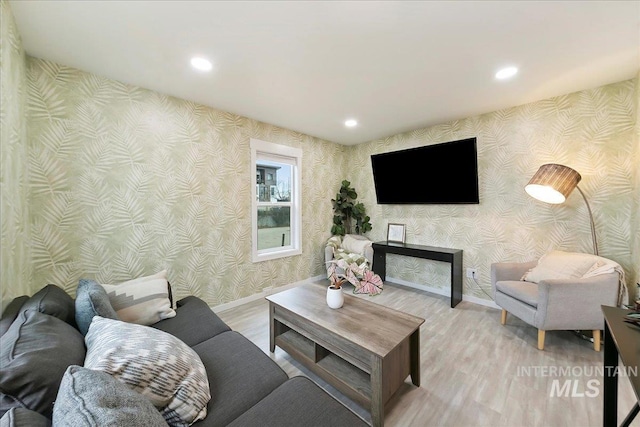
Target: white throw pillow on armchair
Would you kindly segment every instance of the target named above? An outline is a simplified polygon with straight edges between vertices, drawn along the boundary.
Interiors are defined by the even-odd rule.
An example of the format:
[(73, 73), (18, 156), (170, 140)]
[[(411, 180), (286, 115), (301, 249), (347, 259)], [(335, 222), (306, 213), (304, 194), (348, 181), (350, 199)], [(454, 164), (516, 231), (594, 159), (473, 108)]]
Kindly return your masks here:
[(342, 243), (342, 247), (346, 252), (357, 253), (363, 255), (366, 247), (371, 246), (372, 242), (362, 236), (357, 236), (357, 238), (347, 233), (343, 239)]
[(520, 280), (537, 283), (543, 280), (556, 279), (576, 279), (580, 278), (591, 269), (594, 265), (598, 263), (599, 257), (590, 254), (560, 251), (554, 250), (542, 256), (535, 267), (526, 272)]

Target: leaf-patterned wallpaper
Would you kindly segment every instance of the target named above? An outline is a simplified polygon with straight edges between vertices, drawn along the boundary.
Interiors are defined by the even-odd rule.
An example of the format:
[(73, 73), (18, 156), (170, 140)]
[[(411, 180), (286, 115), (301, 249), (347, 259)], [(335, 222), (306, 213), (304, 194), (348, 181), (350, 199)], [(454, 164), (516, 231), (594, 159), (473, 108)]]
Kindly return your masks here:
[(2, 302), (5, 303), (17, 296), (30, 293), (31, 270), (29, 256), (28, 187), (26, 116), (25, 111), (26, 87), (25, 55), (9, 5), (5, 0), (0, 3), (0, 86), (1, 101), (0, 128), (0, 217), (1, 221), (0, 284)]
[[(631, 287), (635, 288), (636, 298), (640, 299), (640, 295), (638, 287), (640, 284), (640, 69), (636, 76), (635, 94), (634, 98), (635, 102), (635, 156), (632, 164), (635, 165), (635, 180), (634, 193), (631, 195), (635, 202), (635, 206), (632, 211), (632, 224), (635, 224), (635, 233), (632, 237), (632, 267), (634, 271), (633, 280), (629, 282)], [(633, 295), (633, 288), (631, 294)]]
[[(7, 2), (2, 0), (1, 49), (2, 105), (1, 126), (2, 230), (1, 275), (2, 299), (35, 292), (47, 283), (57, 283), (73, 294), (79, 277), (92, 277), (104, 282), (115, 282), (167, 268), (178, 297), (194, 293), (214, 305), (248, 296), (270, 286), (278, 286), (323, 273), (323, 246), (329, 235), (332, 214), (330, 201), (344, 177), (352, 181), (373, 220), (372, 239), (384, 240), (387, 222), (406, 223), (408, 242), (464, 249), (464, 267), (477, 267), (482, 288), (489, 289), (489, 266), (493, 261), (534, 259), (554, 248), (587, 252), (591, 250), (586, 208), (578, 193), (572, 194), (565, 205), (551, 206), (531, 199), (522, 188), (541, 163), (558, 162), (574, 167), (584, 176), (581, 186), (588, 196), (594, 212), (601, 254), (623, 264), (629, 285), (640, 279), (640, 72), (636, 79), (393, 136), (350, 148), (260, 122), (118, 82), (25, 55)], [(376, 206), (369, 158), (371, 154), (470, 137), (478, 137), (481, 204), (453, 206)], [(255, 264), (250, 261), (249, 138), (299, 147), (303, 149), (303, 255)], [(445, 289), (449, 284), (447, 264), (389, 256), (388, 276)], [(465, 294), (487, 298), (469, 279), (465, 279)], [(423, 183), (406, 183), (419, 191)]]
[[(31, 240), (35, 288), (47, 283), (57, 283), (73, 294), (79, 278), (90, 277), (104, 283), (114, 283), (167, 268), (177, 296), (197, 295), (213, 306), (254, 294), (267, 287), (279, 286), (322, 274), (324, 270), (322, 243), (328, 239), (332, 219), (330, 200), (340, 183), (345, 147), (274, 126), (108, 79), (54, 63), (28, 57), (29, 103), (29, 164), (30, 172)], [(250, 138), (302, 148), (303, 255), (258, 263), (251, 262)]]
[[(363, 200), (372, 219), (374, 240), (385, 239), (387, 222), (407, 224), (407, 242), (462, 249), (464, 268), (477, 267), (482, 288), (490, 294), (490, 264), (494, 262), (534, 260), (553, 249), (591, 253), (591, 236), (586, 206), (578, 192), (572, 193), (564, 205), (549, 205), (538, 201), (525, 194), (524, 187), (541, 164), (554, 162), (568, 165), (582, 174), (580, 186), (588, 197), (595, 219), (600, 255), (618, 261), (625, 270), (628, 286), (637, 280), (640, 262), (638, 249), (633, 250), (633, 242), (639, 238), (638, 197), (640, 193), (637, 128), (638, 79), (622, 82), (409, 132), (351, 147), (347, 154), (350, 159), (349, 178)], [(477, 136), (478, 149), (480, 205), (439, 205), (405, 206), (377, 205), (370, 162), (371, 154)], [(438, 288), (449, 288), (449, 269), (447, 264), (396, 256), (387, 259), (387, 276)], [(486, 295), (471, 280), (465, 278), (464, 294), (486, 299)], [(420, 187), (437, 183), (405, 183), (420, 192)]]

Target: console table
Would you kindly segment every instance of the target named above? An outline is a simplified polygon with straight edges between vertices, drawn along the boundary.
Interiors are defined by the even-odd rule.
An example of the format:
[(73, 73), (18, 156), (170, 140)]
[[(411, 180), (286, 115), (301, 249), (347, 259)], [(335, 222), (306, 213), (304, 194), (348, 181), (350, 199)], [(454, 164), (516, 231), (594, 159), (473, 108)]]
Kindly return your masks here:
[(620, 425), (624, 427), (628, 427), (640, 410), (640, 376), (630, 374), (638, 371), (640, 364), (640, 331), (624, 322), (624, 316), (632, 311), (621, 308), (601, 305), (605, 321), (604, 330), (604, 366), (603, 427), (617, 427), (617, 420), (618, 374), (617, 370), (620, 358), (622, 364), (630, 371), (629, 379), (638, 401), (634, 406), (624, 421)]
[(379, 275), (383, 281), (386, 279), (386, 254), (388, 253), (437, 261), (448, 262), (451, 266), (451, 273), (450, 277), (451, 287), (450, 305), (453, 309), (462, 299), (462, 263), (463, 251), (458, 249), (435, 247), (404, 243), (386, 242), (386, 241), (373, 243), (374, 257), (372, 269), (375, 273)]

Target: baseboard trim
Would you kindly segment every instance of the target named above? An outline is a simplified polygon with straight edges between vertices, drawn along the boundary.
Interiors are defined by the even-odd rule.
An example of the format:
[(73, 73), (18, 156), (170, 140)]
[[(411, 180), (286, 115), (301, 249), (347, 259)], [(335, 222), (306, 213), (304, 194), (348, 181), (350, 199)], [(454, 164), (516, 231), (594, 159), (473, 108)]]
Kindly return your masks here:
[[(444, 296), (449, 297), (451, 296), (449, 288), (437, 288), (424, 285), (418, 284), (401, 279), (387, 276), (385, 281), (387, 281), (404, 286), (424, 291), (435, 294)], [(463, 301), (467, 301), (476, 304), (496, 309), (501, 309), (495, 302), (473, 296), (468, 296), (463, 294)]]
[(244, 304), (258, 300), (270, 295), (308, 283), (324, 279), (326, 279), (326, 275), (319, 275), (277, 287), (269, 287), (256, 294), (245, 297), (226, 303), (210, 307), (212, 310), (217, 313), (232, 309)]
[[(256, 294), (245, 297), (226, 303), (210, 307), (212, 310), (217, 313), (232, 309), (247, 303), (258, 300), (270, 295), (308, 283), (326, 279), (326, 275), (319, 275), (305, 279), (278, 287), (267, 288)], [(387, 281), (407, 287), (416, 289), (443, 296), (450, 297), (450, 293), (448, 288), (437, 288), (411, 282), (399, 278), (387, 277), (386, 280)], [(463, 295), (463, 301), (467, 301), (476, 304), (496, 309), (501, 308), (492, 301), (472, 296)]]

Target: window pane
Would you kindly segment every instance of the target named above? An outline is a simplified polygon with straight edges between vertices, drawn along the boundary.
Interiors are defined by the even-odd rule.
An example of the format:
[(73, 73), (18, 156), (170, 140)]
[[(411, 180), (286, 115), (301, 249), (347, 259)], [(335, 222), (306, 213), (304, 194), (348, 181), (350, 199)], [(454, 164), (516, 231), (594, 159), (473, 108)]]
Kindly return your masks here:
[(300, 195), (300, 185), (302, 154), (302, 150), (299, 148), (276, 144), (251, 138), (250, 142), (252, 163), (251, 169), (251, 182), (255, 179), (252, 193), (256, 192), (251, 200), (252, 212), (252, 262), (260, 262), (302, 254), (300, 226), (301, 222)]
[(291, 201), (292, 181), (292, 170), (291, 165), (277, 162), (262, 160), (258, 160), (256, 167), (256, 194), (258, 202), (268, 202), (275, 203)]
[(257, 246), (258, 250), (277, 248), (290, 245), (291, 223), (291, 210), (289, 206), (270, 206), (264, 207), (258, 207), (258, 230), (257, 234), (258, 244)]

